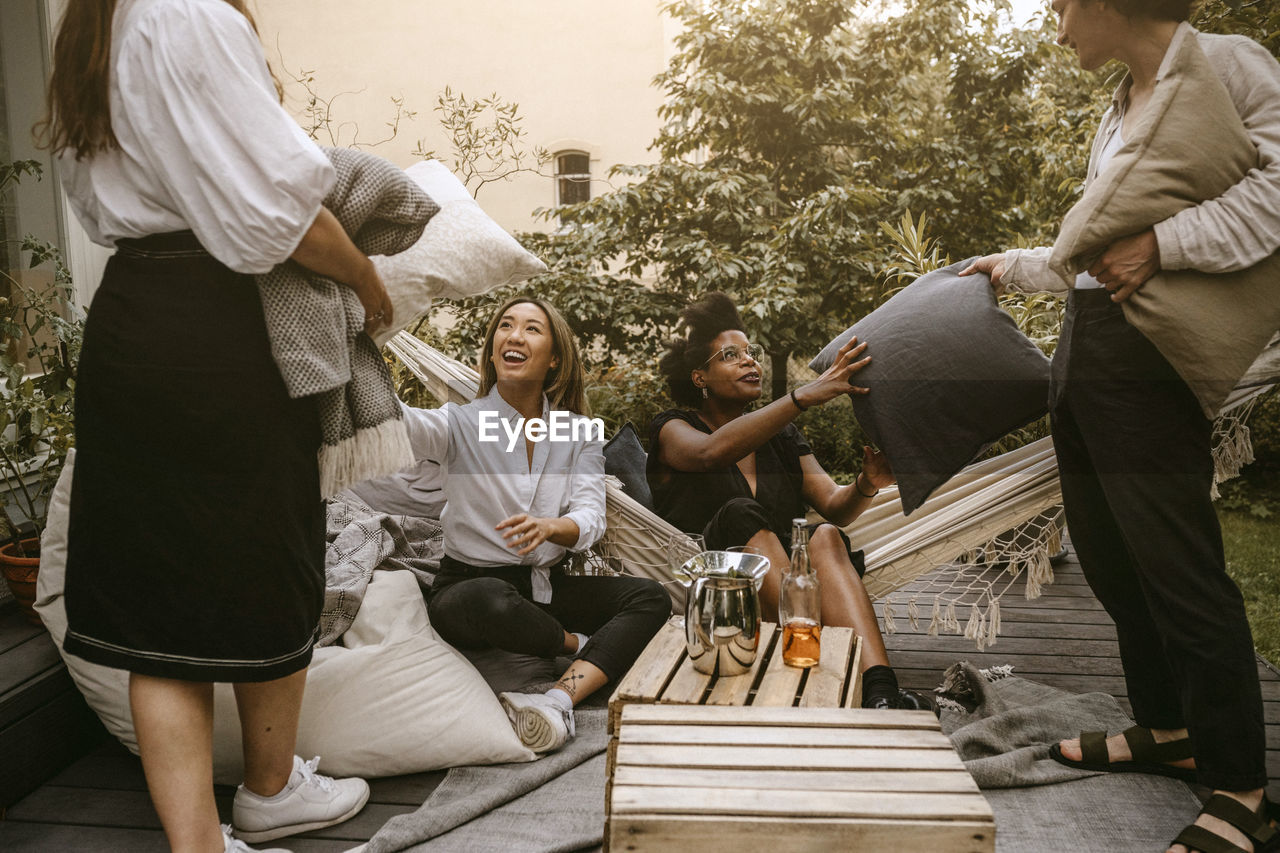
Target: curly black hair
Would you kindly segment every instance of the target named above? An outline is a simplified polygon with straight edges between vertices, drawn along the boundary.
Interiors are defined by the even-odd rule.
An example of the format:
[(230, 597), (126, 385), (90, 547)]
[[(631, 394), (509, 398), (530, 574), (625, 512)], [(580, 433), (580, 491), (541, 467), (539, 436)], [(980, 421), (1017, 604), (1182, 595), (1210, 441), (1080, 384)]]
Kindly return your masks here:
[(696, 409), (700, 404), (702, 397), (700, 390), (692, 381), (691, 372), (701, 367), (711, 355), (711, 343), (723, 332), (733, 330), (745, 332), (744, 324), (733, 302), (726, 294), (717, 291), (708, 294), (682, 311), (679, 318), (687, 330), (685, 337), (671, 339), (666, 346), (666, 351), (659, 363), (660, 371), (666, 379), (671, 397), (680, 405)]

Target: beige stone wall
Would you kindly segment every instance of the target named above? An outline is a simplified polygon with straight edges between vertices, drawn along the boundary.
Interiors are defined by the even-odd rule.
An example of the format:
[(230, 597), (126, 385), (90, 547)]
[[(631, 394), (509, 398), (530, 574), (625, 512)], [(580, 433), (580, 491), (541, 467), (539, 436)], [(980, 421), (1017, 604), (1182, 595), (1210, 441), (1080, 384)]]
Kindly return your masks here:
[[(445, 154), (449, 147), (432, 110), (446, 85), (473, 98), (494, 93), (519, 104), (529, 145), (588, 152), (594, 177), (603, 179), (610, 165), (651, 161), (646, 148), (658, 131), (659, 94), (650, 80), (663, 69), (670, 52), (671, 23), (660, 14), (658, 0), (471, 0), (449, 3), (407, 0), (257, 0), (257, 18), (269, 59), (287, 85), (289, 109), (300, 115), (304, 88), (289, 82), (289, 72), (312, 71), (314, 91), (332, 101), (339, 144), (383, 139), (395, 110), (390, 99), (400, 96), (417, 117), (401, 123), (397, 137), (372, 150), (401, 165), (410, 165), (416, 144)], [(509, 231), (538, 227), (530, 215), (535, 208), (554, 205), (554, 181), (548, 176), (522, 175), (504, 183), (486, 185), (477, 196), (483, 207)], [(593, 196), (608, 186), (596, 183)]]

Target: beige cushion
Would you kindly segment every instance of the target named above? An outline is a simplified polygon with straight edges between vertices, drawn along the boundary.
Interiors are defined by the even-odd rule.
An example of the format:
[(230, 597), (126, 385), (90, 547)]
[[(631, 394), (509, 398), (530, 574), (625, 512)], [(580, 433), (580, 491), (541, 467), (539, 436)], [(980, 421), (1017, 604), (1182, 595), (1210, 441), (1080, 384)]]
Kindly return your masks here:
[[(297, 752), (305, 757), (321, 756), (321, 771), (333, 775), (388, 776), (460, 765), (529, 761), (536, 757), (520, 743), (491, 689), (469, 663), (431, 630), (418, 584), (410, 571), (375, 572), (355, 620), (338, 645), (316, 649), (310, 666), (299, 727)], [(60, 649), (67, 625), (62, 597), (65, 571), (67, 517), (72, 465), (69, 461), (51, 497), (48, 523), (43, 540), (36, 608)], [(136, 754), (137, 745), (128, 704), (128, 673), (64, 654), (72, 678), (110, 733)], [(218, 684), (215, 694), (214, 770), (218, 783), (239, 783), (242, 771), (239, 722), (230, 685)]]
[(420, 239), (409, 249), (392, 256), (376, 256), (372, 259), (383, 280), (392, 303), (395, 323), (375, 334), (375, 341), (380, 346), (429, 310), (435, 298), (459, 299), (482, 294), (492, 289), (519, 282), (546, 271), (547, 267), (485, 213), (462, 184), (442, 162), (429, 160), (410, 166), (406, 171), (441, 208), (425, 227)]
[[(1085, 269), (1116, 239), (1144, 230), (1182, 210), (1222, 194), (1258, 165), (1258, 155), (1226, 90), (1190, 31), (1184, 28), (1166, 75), (1161, 79), (1127, 143), (1066, 216), (1050, 261), (1051, 267), (1069, 277)], [(1214, 274), (1187, 270), (1161, 271), (1123, 303), (1126, 319), (1154, 343), (1195, 393), (1206, 416), (1215, 417), (1226, 398), (1280, 326), (1280, 252), (1241, 272)]]

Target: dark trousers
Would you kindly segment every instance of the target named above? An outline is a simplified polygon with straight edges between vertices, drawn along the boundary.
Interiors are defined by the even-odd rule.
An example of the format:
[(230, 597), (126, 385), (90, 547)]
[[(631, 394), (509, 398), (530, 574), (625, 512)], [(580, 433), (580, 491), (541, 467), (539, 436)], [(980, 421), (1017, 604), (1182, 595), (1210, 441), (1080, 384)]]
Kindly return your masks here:
[(1221, 532), (1210, 497), (1212, 483), (1211, 428), (1193, 394), (1155, 347), (1130, 324), (1106, 290), (1072, 291), (1054, 362), (1050, 412), (1070, 536), (1089, 584), (1115, 622), (1129, 696), (1137, 722), (1150, 728), (1189, 728), (1201, 784), (1220, 789), (1245, 790), (1266, 786), (1264, 720), (1254, 649), (1241, 594), (1225, 570)]
[(489, 567), (469, 566), (447, 558), (433, 585), (428, 608), (431, 625), (447, 643), (466, 649), (498, 648), (515, 653), (551, 657), (562, 654), (565, 630), (590, 635), (590, 640), (577, 656), (601, 669), (612, 682), (625, 673), (671, 614), (671, 600), (660, 584), (649, 579), (626, 576), (569, 576), (558, 568), (551, 570), (552, 602), (545, 604), (533, 602), (529, 566)]
[[(760, 531), (771, 530), (768, 511), (754, 499), (745, 497), (736, 497), (727, 501), (712, 517), (702, 531), (706, 546), (711, 550), (723, 550), (730, 547), (744, 545)], [(853, 549), (849, 538), (841, 528), (835, 527), (849, 553), (851, 562), (859, 577), (863, 577), (866, 572), (864, 551)], [(791, 548), (791, 530), (782, 534), (774, 531), (785, 551), (789, 552)], [(823, 523), (807, 524), (807, 528), (811, 536)]]

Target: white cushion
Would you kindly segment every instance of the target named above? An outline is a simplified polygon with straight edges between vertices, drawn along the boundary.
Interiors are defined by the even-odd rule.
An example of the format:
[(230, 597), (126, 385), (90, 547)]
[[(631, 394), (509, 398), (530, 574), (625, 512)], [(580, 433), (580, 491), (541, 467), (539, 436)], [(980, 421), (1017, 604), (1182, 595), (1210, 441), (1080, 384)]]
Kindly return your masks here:
[(434, 298), (467, 298), (506, 285), (517, 283), (547, 270), (545, 263), (526, 250), (482, 210), (463, 185), (445, 165), (434, 159), (414, 164), (406, 171), (441, 208), (428, 223), (421, 238), (407, 250), (392, 256), (376, 256), (372, 259), (387, 288), (393, 307), (395, 323), (374, 336), (379, 346), (428, 311)]
[[(316, 649), (310, 666), (299, 726), (297, 752), (305, 757), (321, 755), (321, 770), (331, 775), (389, 776), (462, 765), (530, 761), (536, 757), (520, 743), (491, 689), (464, 657), (438, 638), (428, 624), (426, 607), (412, 573), (375, 571), (356, 619), (339, 645)], [(48, 522), (42, 544), (36, 608), (60, 649), (67, 628), (62, 596), (65, 572), (67, 519), (72, 465), (70, 459), (51, 497)], [(137, 746), (128, 703), (128, 673), (63, 654), (71, 676), (110, 733), (136, 754)], [(241, 780), (242, 766), (239, 721), (231, 685), (219, 684), (215, 691), (214, 780), (231, 785)]]

